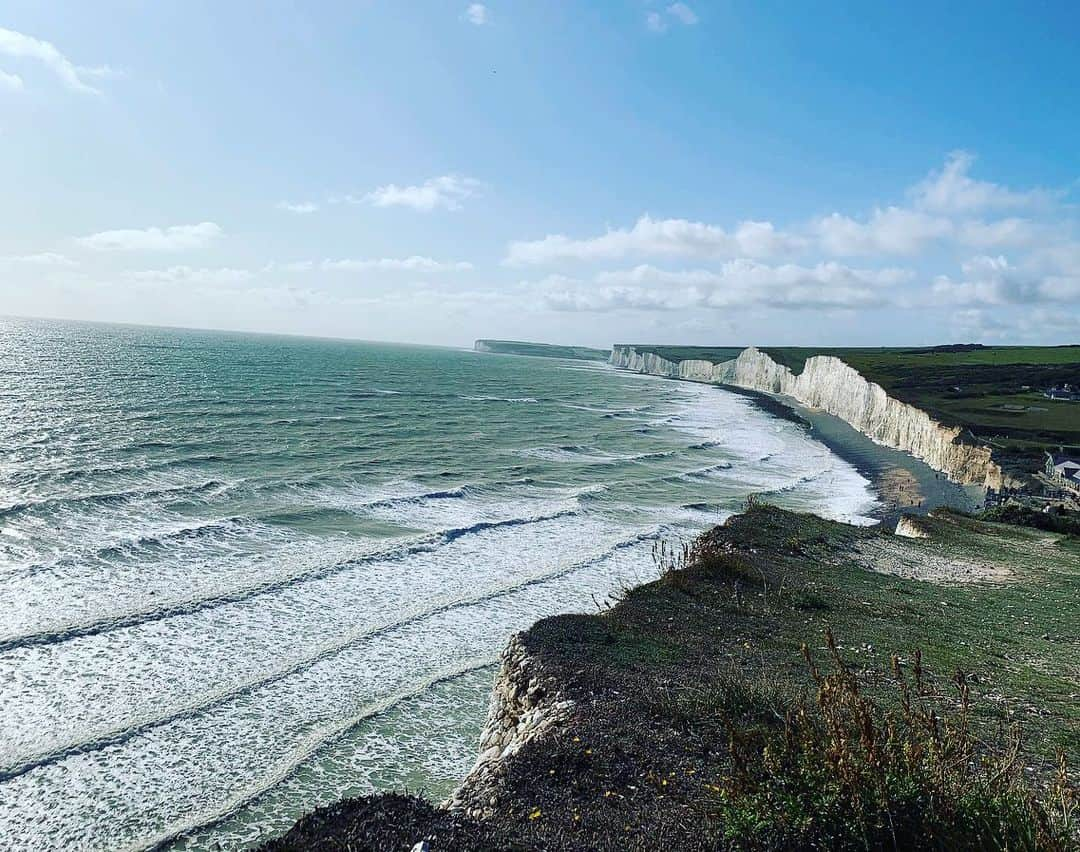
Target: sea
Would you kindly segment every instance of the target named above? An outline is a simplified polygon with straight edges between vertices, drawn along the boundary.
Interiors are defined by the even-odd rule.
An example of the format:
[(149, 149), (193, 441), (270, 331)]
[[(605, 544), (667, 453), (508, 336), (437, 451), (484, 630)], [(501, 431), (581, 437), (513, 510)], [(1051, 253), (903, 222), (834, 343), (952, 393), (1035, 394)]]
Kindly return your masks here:
[(6, 850), (244, 849), (285, 831), (301, 815), (342, 798), (388, 789), (423, 791), (437, 802), (474, 763), (498, 657), (509, 637), (547, 615), (604, 610), (627, 589), (657, 576), (652, 554), (657, 541), (682, 542), (743, 509), (750, 497), (843, 520), (869, 522), (880, 505), (867, 479), (795, 422), (773, 417), (744, 397), (720, 389), (621, 372), (603, 364), (352, 341), (0, 318), (0, 846)]

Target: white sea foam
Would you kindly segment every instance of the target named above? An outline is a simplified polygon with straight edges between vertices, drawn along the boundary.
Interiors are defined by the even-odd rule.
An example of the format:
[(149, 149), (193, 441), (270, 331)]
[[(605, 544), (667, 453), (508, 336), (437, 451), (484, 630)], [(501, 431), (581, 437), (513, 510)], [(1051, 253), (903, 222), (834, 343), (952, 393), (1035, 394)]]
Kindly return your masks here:
[[(594, 610), (623, 588), (655, 577), (650, 555), (653, 536), (688, 538), (738, 509), (752, 492), (784, 505), (858, 518), (873, 503), (864, 479), (793, 424), (771, 419), (742, 398), (708, 387), (609, 375), (610, 366), (499, 360), (500, 374), (447, 372), (437, 386), (411, 387), (409, 368), (372, 370), (327, 359), (299, 385), (277, 377), (277, 356), (267, 359), (261, 393), (249, 394), (246, 377), (228, 374), (205, 386), (203, 365), (166, 387), (142, 386), (143, 409), (117, 410), (111, 385), (84, 403), (41, 403), (42, 388), (26, 386), (0, 429), (16, 452), (0, 477), (0, 701), (6, 734), (0, 745), (0, 836), (11, 850), (141, 847), (193, 829), (196, 848), (254, 842), (320, 802), (414, 780), (411, 765), (436, 786), (450, 783), (474, 757), (474, 733), (487, 697), (488, 678), (469, 671), (495, 658), (510, 633), (552, 613)], [(168, 415), (177, 419), (164, 433), (154, 425)]]

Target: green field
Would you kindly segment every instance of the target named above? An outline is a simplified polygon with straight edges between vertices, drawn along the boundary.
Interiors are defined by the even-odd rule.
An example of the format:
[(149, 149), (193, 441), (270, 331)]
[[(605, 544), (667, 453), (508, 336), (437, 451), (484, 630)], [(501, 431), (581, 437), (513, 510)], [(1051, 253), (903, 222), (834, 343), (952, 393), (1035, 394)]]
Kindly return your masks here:
[[(809, 356), (832, 355), (846, 362), (869, 380), (881, 385), (891, 396), (922, 409), (943, 424), (965, 427), (979, 440), (993, 444), (1006, 468), (1019, 473), (1040, 466), (1043, 449), (1080, 446), (1080, 401), (1049, 400), (1040, 393), (1045, 388), (1066, 383), (1080, 386), (1080, 345), (1051, 347), (961, 346), (910, 348), (759, 347), (763, 352), (798, 375)], [(732, 359), (741, 349), (730, 347), (691, 347), (637, 346), (638, 352), (652, 352), (672, 360), (703, 359), (717, 363)]]
[(587, 347), (573, 346), (563, 346), (519, 341), (480, 339), (475, 342), (475, 348), (485, 347), (482, 351), (498, 354), (506, 354), (568, 359), (574, 360), (607, 361), (611, 351)]

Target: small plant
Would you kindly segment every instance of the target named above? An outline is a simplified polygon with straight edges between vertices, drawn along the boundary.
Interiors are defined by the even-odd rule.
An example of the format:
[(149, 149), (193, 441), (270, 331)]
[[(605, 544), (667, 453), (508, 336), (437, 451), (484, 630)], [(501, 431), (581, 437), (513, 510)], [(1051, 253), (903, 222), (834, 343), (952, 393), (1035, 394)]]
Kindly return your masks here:
[(662, 577), (685, 569), (697, 560), (698, 552), (698, 547), (687, 542), (673, 544), (665, 539), (659, 539), (653, 543), (652, 552), (652, 559)]
[(794, 704), (777, 730), (746, 734), (729, 729), (732, 771), (718, 793), (726, 838), (733, 849), (916, 849), (1057, 850), (1076, 849), (1077, 797), (1062, 754), (1054, 789), (1040, 798), (1024, 774), (1019, 728), (1007, 728), (994, 744), (980, 740), (970, 728), (970, 693), (967, 676), (957, 671), (947, 697), (929, 688), (918, 653), (909, 675), (895, 656), (892, 665), (898, 706), (885, 710), (864, 694), (857, 675), (844, 663), (831, 632), (825, 632), (832, 668), (823, 673), (803, 644), (807, 669), (816, 688), (816, 700)]

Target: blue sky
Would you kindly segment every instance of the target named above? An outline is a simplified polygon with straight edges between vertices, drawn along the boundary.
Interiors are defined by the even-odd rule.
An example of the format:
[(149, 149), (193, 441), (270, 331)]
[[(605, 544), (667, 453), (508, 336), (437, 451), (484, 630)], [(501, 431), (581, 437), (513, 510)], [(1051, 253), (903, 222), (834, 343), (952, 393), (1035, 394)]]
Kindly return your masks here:
[(1080, 12), (1074, 3), (1029, 3), (553, 2), (61, 2), (8, 0), (0, 21), (0, 313), (467, 345), (479, 335), (600, 344), (623, 341), (885, 345), (967, 340), (1064, 343), (1080, 341)]

